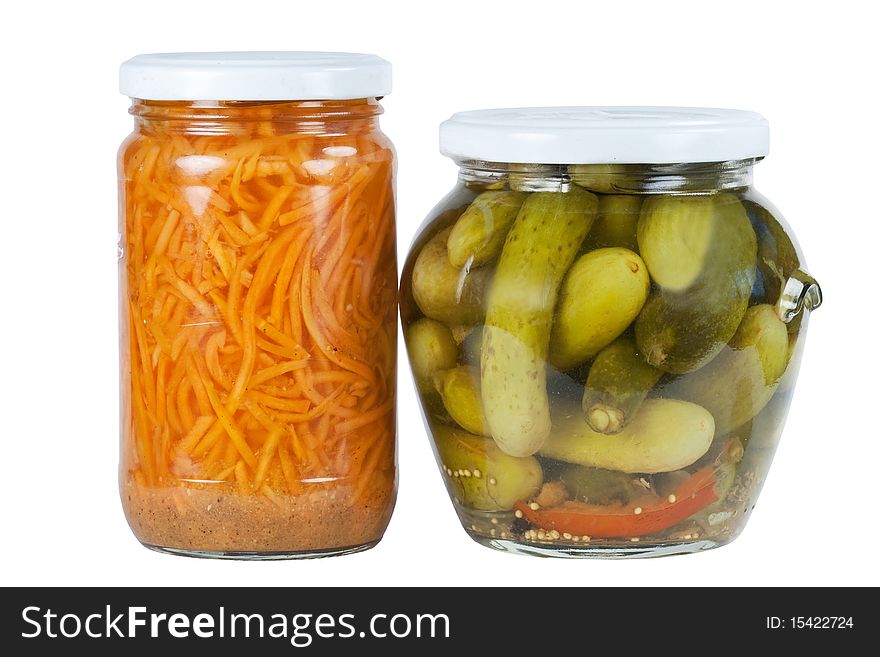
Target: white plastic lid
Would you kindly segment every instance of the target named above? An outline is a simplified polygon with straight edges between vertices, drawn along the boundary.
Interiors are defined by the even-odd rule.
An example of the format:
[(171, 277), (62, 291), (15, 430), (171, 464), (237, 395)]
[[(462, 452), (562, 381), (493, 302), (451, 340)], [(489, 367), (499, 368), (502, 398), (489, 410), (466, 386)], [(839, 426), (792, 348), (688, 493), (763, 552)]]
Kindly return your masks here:
[(130, 97), (148, 100), (222, 100), (239, 101), (262, 100), (338, 100), (384, 96), (391, 92), (391, 64), (376, 55), (353, 53), (315, 52), (206, 52), (202, 53), (168, 53), (139, 55), (123, 63), (120, 68), (120, 92)]
[(726, 109), (671, 107), (548, 107), (478, 110), (457, 113), (440, 125), (440, 149), (443, 154), (457, 160), (542, 164), (659, 163), (713, 162), (764, 157), (769, 151), (769, 127), (766, 119), (754, 112)]

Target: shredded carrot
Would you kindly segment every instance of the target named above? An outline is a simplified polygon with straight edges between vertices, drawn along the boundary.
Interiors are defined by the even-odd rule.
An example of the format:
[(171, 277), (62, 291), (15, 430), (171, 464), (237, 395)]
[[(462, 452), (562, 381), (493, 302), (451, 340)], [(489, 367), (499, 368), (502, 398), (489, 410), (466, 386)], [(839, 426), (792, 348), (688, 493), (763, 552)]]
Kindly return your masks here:
[(281, 435), (282, 431), (279, 427), (279, 429), (270, 433), (263, 447), (256, 470), (254, 485), (257, 490), (261, 488), (268, 472), (269, 467), (273, 460)]
[(245, 495), (249, 494), (251, 491), (250, 483), (248, 479), (247, 471), (244, 462), (240, 461), (235, 464), (234, 471), (235, 477), (240, 494)]
[(178, 446), (182, 451), (187, 452), (191, 450), (213, 423), (215, 417), (208, 415), (198, 417), (192, 427), (183, 438), (179, 441)]
[(246, 394), (267, 408), (290, 411), (296, 413), (303, 413), (307, 412), (311, 404), (308, 400), (302, 399), (291, 400), (289, 399), (277, 398), (267, 394), (255, 391), (251, 391)]
[[(344, 130), (298, 132), (290, 117), (315, 111), (306, 104), (275, 103), (259, 106), (259, 120), (242, 121), (230, 131), (169, 129), (162, 121), (144, 121), (121, 153), (124, 176), (124, 283), (128, 340), (124, 355), (131, 374), (126, 384), (123, 459), (138, 486), (166, 487), (213, 480), (233, 494), (262, 496), (275, 503), (316, 486), (348, 485), (361, 496), (372, 487), (393, 480), (394, 442), (396, 299), (396, 275), (391, 148), (368, 123), (347, 122)], [(153, 110), (172, 120), (186, 114), (186, 104), (164, 103)], [(243, 118), (250, 109), (226, 106), (221, 110)]]

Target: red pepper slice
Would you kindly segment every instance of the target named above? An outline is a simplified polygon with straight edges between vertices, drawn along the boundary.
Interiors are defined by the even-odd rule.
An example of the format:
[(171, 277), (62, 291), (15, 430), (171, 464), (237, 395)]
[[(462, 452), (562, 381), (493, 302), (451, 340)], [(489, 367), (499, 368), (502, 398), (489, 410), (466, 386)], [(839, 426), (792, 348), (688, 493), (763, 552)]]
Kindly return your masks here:
[(640, 537), (665, 530), (687, 519), (716, 500), (714, 468), (706, 467), (696, 472), (678, 487), (672, 496), (666, 498), (644, 497), (642, 502), (637, 501), (626, 504), (598, 505), (568, 500), (559, 506), (534, 510), (525, 502), (518, 502), (515, 506), (531, 524), (545, 530), (556, 530), (561, 533), (601, 538)]

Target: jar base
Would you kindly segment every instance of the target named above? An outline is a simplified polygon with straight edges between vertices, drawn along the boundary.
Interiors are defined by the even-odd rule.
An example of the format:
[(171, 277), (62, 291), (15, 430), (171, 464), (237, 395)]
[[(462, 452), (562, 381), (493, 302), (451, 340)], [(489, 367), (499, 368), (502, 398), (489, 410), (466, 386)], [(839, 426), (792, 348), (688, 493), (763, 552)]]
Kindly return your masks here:
[(629, 546), (617, 546), (594, 544), (570, 545), (553, 545), (539, 544), (507, 539), (494, 538), (468, 532), (469, 536), (479, 544), (497, 550), (514, 554), (545, 557), (577, 559), (625, 559), (652, 558), (700, 552), (723, 546), (729, 542), (705, 539), (677, 542), (633, 544)]
[(142, 543), (143, 546), (153, 551), (166, 554), (196, 558), (226, 560), (251, 561), (266, 561), (312, 559), (347, 555), (369, 550), (379, 543), (378, 539), (363, 544), (319, 550), (258, 552), (238, 551), (216, 551), (173, 548)]

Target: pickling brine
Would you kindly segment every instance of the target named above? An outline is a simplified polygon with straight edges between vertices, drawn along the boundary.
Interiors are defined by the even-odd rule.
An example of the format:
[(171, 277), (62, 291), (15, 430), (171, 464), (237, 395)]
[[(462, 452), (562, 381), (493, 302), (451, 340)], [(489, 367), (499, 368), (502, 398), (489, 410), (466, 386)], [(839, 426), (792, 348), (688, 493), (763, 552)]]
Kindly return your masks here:
[[(697, 149), (704, 117), (693, 121), (692, 160), (669, 165), (663, 140), (641, 144), (644, 163), (602, 163), (624, 146), (598, 136), (613, 113), (615, 130), (644, 130), (644, 108), (563, 109), (559, 121), (548, 120), (554, 109), (464, 113), (449, 121), (440, 141), (461, 167), (458, 185), (431, 214), (416, 237), (402, 274), (401, 309), (405, 336), (423, 410), (444, 481), (466, 531), (478, 542), (504, 550), (554, 556), (648, 556), (692, 551), (726, 544), (742, 530), (761, 488), (781, 432), (800, 361), (808, 311), (821, 302), (818, 286), (805, 272), (803, 257), (779, 212), (751, 188), (752, 166), (763, 153), (759, 118), (746, 114), (759, 128), (742, 136), (753, 153), (733, 153), (717, 162), (714, 142)], [(658, 109), (649, 114), (648, 127), (661, 136), (668, 123), (692, 121), (685, 111)], [(533, 153), (536, 130), (545, 136), (562, 164), (522, 164), (554, 153)], [(739, 130), (738, 123), (704, 110), (722, 129)], [(505, 130), (511, 143), (498, 145)], [(481, 140), (481, 127), (493, 136)]]

